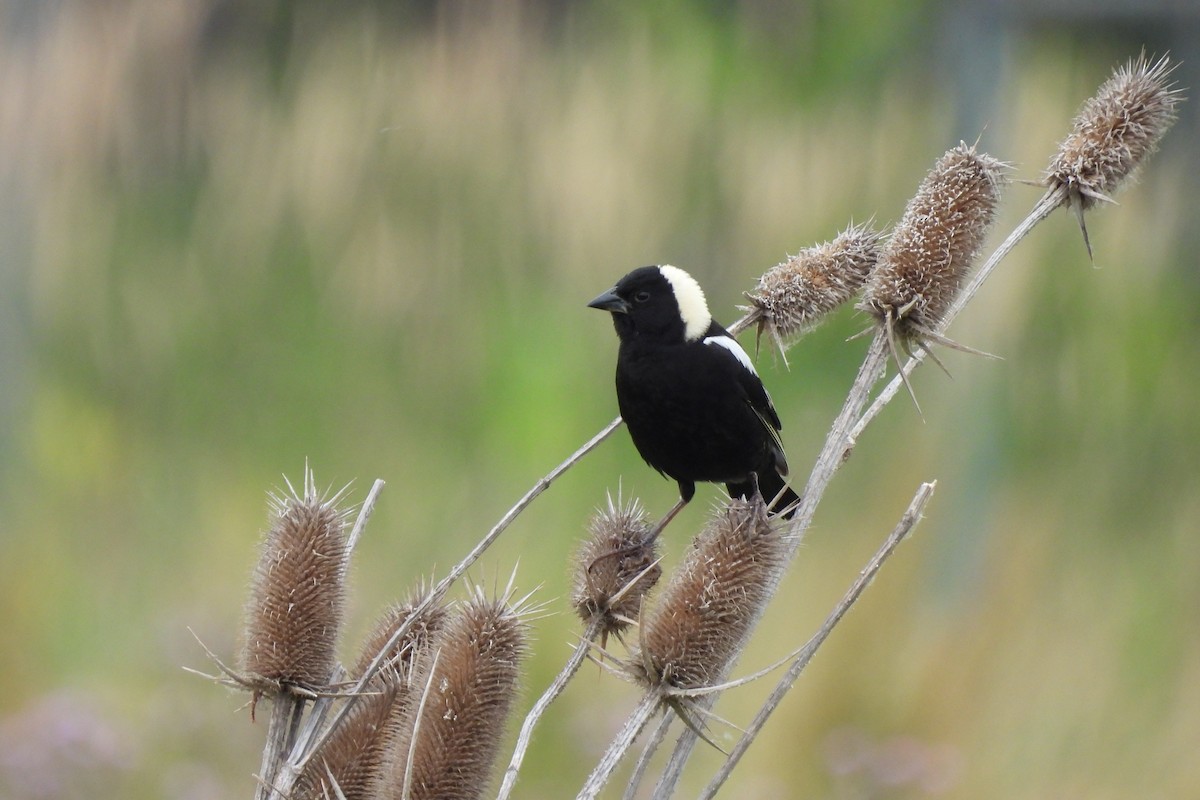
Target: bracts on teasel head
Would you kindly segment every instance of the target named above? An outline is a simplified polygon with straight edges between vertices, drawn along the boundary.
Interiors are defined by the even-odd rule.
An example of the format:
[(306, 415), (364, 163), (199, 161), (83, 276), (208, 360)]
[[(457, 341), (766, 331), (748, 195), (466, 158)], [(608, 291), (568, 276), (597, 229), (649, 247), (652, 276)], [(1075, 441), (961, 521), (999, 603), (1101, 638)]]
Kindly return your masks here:
[(487, 792), (492, 765), (502, 740), (506, 719), (517, 694), (520, 664), (526, 653), (527, 624), (522, 599), (510, 605), (508, 596), (491, 601), (476, 586), (470, 599), (457, 608), (413, 672), (410, 690), (412, 694), (378, 791), (374, 796), (382, 798), (410, 798), (414, 800), (474, 800)]
[(914, 343), (928, 352), (930, 342), (976, 352), (941, 336), (942, 321), (958, 294), (963, 281), (980, 250), (994, 218), (1007, 165), (962, 142), (941, 157), (922, 182), (892, 234), (866, 284), (863, 298), (857, 307), (871, 315), (888, 336), (893, 357), (904, 376), (897, 349), (909, 352)]
[(1045, 171), (1044, 182), (1057, 205), (1067, 204), (1076, 212), (1090, 258), (1092, 254), (1083, 214), (1098, 201), (1111, 202), (1111, 195), (1157, 147), (1159, 141), (1177, 118), (1177, 104), (1181, 98), (1181, 91), (1168, 80), (1174, 68), (1166, 55), (1153, 63), (1143, 54), (1115, 71), (1093, 96), (1084, 103), (1074, 120), (1072, 132), (1061, 142)]
[(246, 609), (241, 662), (245, 682), (259, 693), (271, 695), (296, 689), (312, 693), (326, 688), (335, 665), (336, 645), (343, 618), (346, 562), (348, 553), (345, 525), (347, 512), (335, 506), (341, 495), (326, 499), (317, 496), (310, 474), (306, 474), (304, 494), (272, 495), (273, 519), (263, 541), (260, 558), (253, 575), (250, 596)]
[(831, 241), (806, 248), (763, 274), (754, 290), (745, 294), (752, 304), (752, 320), (757, 321), (759, 336), (765, 330), (769, 333), (782, 354), (788, 340), (811, 330), (829, 313), (852, 298), (860, 289), (875, 266), (880, 253), (882, 233), (867, 224), (850, 226)]
[(585, 625), (598, 620), (602, 648), (609, 635), (622, 633), (639, 618), (644, 598), (661, 576), (662, 570), (658, 564), (657, 537), (652, 536), (653, 527), (642, 505), (636, 498), (625, 504), (619, 496), (615, 502), (610, 493), (605, 508), (597, 510), (589, 522), (589, 537), (581, 546), (575, 560), (572, 596), (572, 605)]

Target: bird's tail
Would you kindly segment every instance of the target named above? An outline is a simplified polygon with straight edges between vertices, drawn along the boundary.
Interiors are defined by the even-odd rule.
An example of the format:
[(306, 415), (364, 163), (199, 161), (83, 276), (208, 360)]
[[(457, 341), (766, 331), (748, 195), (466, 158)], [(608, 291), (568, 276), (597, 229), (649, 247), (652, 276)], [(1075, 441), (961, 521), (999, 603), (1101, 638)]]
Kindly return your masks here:
[[(758, 473), (757, 489), (768, 504), (770, 512), (779, 514), (789, 520), (794, 514), (800, 498), (774, 469), (764, 469)], [(732, 497), (749, 498), (755, 493), (756, 482), (751, 480), (743, 482), (725, 484)]]

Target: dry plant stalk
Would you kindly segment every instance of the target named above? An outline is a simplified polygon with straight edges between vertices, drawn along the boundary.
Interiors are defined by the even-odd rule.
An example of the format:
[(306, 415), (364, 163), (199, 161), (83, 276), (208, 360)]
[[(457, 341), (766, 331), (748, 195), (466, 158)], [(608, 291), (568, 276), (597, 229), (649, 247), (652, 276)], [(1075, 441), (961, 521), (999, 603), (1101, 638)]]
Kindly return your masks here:
[(575, 559), (575, 574), (572, 593), (572, 606), (585, 625), (597, 622), (602, 647), (610, 634), (620, 635), (639, 618), (643, 600), (662, 574), (657, 555), (657, 538), (650, 540), (653, 526), (640, 502), (636, 498), (627, 504), (608, 495), (606, 507), (597, 511), (589, 522), (589, 536), (582, 545)]
[(878, 261), (883, 234), (867, 224), (850, 226), (831, 241), (806, 248), (761, 275), (756, 288), (745, 295), (751, 301), (752, 317), (758, 324), (758, 335), (768, 332), (782, 354), (787, 342), (813, 329), (831, 312), (857, 294)]
[(434, 656), (421, 659), (412, 676), (413, 691), (421, 693), (419, 700), (409, 704), (377, 797), (456, 800), (481, 797), (488, 785), (491, 768), (503, 736), (505, 723), (518, 689), (519, 665), (526, 652), (526, 623), (518, 606), (509, 606), (507, 597), (490, 601), (477, 588), (447, 623), (433, 645)]
[(405, 603), (393, 605), (385, 611), (362, 647), (351, 677), (361, 676), (383, 647), (389, 644), (395, 631), (405, 626), (405, 633), (391, 648), (384, 668), (373, 675), (359, 701), (307, 764), (291, 794), (298, 800), (336, 797), (335, 787), (348, 798), (371, 797), (381, 779), (385, 758), (397, 740), (403, 715), (412, 701), (411, 680), (414, 663), (428, 655), (431, 641), (445, 625), (449, 612), (441, 605), (423, 606), (419, 594)]
[(345, 590), (344, 567), (348, 554), (345, 527), (346, 513), (336, 507), (337, 496), (326, 500), (318, 497), (306, 478), (306, 494), (272, 495), (273, 520), (264, 538), (260, 558), (253, 575), (249, 602), (246, 607), (241, 666), (245, 678), (258, 693), (271, 694), (297, 689), (310, 693), (325, 689), (335, 665), (336, 645), (342, 622)]

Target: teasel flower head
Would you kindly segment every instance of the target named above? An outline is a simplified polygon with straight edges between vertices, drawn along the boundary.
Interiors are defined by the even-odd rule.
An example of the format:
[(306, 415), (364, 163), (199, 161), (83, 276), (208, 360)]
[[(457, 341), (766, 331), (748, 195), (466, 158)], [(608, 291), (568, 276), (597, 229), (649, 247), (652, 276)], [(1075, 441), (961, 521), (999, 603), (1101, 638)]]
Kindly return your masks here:
[(310, 472), (306, 471), (304, 495), (290, 489), (288, 494), (272, 495), (273, 519), (263, 540), (260, 558), (252, 577), (250, 596), (245, 613), (241, 666), (245, 683), (258, 693), (271, 695), (294, 690), (307, 693), (325, 688), (334, 669), (337, 639), (342, 624), (348, 551), (345, 533), (346, 511), (337, 507), (341, 493), (330, 498), (318, 497)]
[(870, 314), (887, 333), (893, 357), (900, 367), (897, 341), (907, 353), (914, 342), (927, 351), (929, 341), (977, 353), (942, 336), (939, 329), (981, 247), (995, 216), (1007, 165), (962, 142), (941, 157), (922, 182), (892, 234), (864, 288), (864, 297), (857, 307)]
[(787, 561), (787, 544), (775, 517), (769, 517), (761, 497), (750, 500), (734, 499), (717, 511), (703, 532), (697, 538), (653, 606), (642, 618), (638, 645), (626, 669), (642, 685), (670, 696), (673, 690), (698, 690), (720, 683), (766, 603)]
[[(446, 622), (448, 611), (441, 605), (430, 605), (409, 623), (425, 595), (422, 590), (405, 602), (390, 606), (381, 616), (362, 648), (350, 677), (361, 678), (378, 655), (386, 649), (386, 657), (382, 667), (368, 682), (363, 692), (341, 723), (308, 762), (297, 781), (293, 796), (299, 800), (320, 800), (338, 795), (334, 788), (348, 798), (377, 796), (372, 792), (382, 779), (386, 758), (397, 740), (406, 708), (413, 699), (410, 679), (414, 664), (427, 656), (431, 641)], [(407, 630), (393, 643), (394, 636), (407, 623)]]
[(615, 502), (610, 494), (605, 508), (599, 509), (589, 522), (589, 536), (576, 555), (572, 605), (585, 624), (598, 623), (602, 646), (610, 633), (619, 635), (638, 619), (644, 598), (661, 576), (655, 539), (651, 538), (652, 526), (641, 503), (636, 499), (624, 504), (619, 495)]
[(1152, 63), (1143, 53), (1117, 70), (1082, 107), (1074, 119), (1072, 131), (1061, 143), (1045, 172), (1044, 183), (1061, 204), (1069, 204), (1077, 214), (1090, 256), (1091, 249), (1082, 213), (1099, 201), (1111, 202), (1111, 195), (1157, 147), (1160, 140), (1177, 118), (1177, 104), (1182, 98), (1180, 91), (1169, 79), (1174, 67), (1166, 55)]
[(757, 320), (759, 333), (768, 332), (782, 353), (787, 342), (817, 326), (827, 314), (852, 298), (859, 290), (876, 264), (880, 253), (882, 234), (868, 223), (850, 226), (831, 241), (807, 248), (772, 268), (762, 275), (755, 289), (746, 294), (752, 305), (753, 318)]
[(415, 620), (409, 621), (427, 598), (428, 591), (423, 587), (416, 591), (405, 601), (391, 605), (383, 612), (361, 648), (356, 662), (350, 673), (351, 677), (357, 679), (362, 677), (376, 657), (391, 641), (396, 633), (407, 624), (408, 628), (389, 648), (383, 665), (399, 669), (400, 675), (407, 676), (411, 670), (416, 651), (427, 646), (429, 642), (444, 626), (450, 612), (445, 606), (435, 603), (424, 608)]
[(527, 651), (526, 599), (509, 603), (510, 588), (501, 599), (489, 599), (476, 587), (469, 598), (447, 621), (428, 652), (419, 660), (410, 682), (413, 699), (409, 704), (378, 796), (422, 799), (459, 800), (481, 797), (487, 789), (490, 773), (504, 733), (505, 723), (518, 690), (520, 664)]

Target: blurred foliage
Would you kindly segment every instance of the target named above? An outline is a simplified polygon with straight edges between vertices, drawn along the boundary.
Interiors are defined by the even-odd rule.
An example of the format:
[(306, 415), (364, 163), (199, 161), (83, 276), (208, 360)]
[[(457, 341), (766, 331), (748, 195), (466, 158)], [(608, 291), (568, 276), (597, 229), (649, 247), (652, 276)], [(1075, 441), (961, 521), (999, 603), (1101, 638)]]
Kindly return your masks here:
[[(1046, 25), (964, 45), (960, 14), (931, 3), (349, 3), (150, 2), (10, 4), (0, 11), (0, 253), (0, 616), (0, 739), (28, 746), (0, 748), (2, 796), (247, 797), (261, 734), (230, 696), (179, 669), (208, 666), (188, 628), (220, 654), (231, 654), (267, 490), (313, 464), (318, 480), (362, 494), (376, 476), (389, 483), (360, 551), (352, 642), (382, 605), (457, 560), (530, 485), (615, 415), (610, 324), (583, 304), (634, 265), (673, 262), (694, 272), (724, 322), (763, 269), (856, 220), (894, 221), (929, 164), (960, 139), (975, 140), (1034, 181), (1079, 105), (1117, 63), (1159, 42)], [(1188, 197), (1200, 172), (1184, 119), (1135, 187), (1089, 219), (1098, 268), (1093, 270), (1068, 214), (1045, 223), (1000, 270), (955, 329), (955, 338), (1006, 357), (997, 363), (947, 354), (955, 379), (924, 369), (916, 379), (927, 423), (899, 401), (864, 439), (832, 490), (744, 668), (766, 664), (808, 636), (925, 479), (941, 479), (928, 519), (834, 636), (737, 774), (731, 797), (1182, 797), (1200, 790), (1191, 747), (1200, 737), (1200, 529), (1196, 237)], [(517, 578), (562, 612), (569, 558), (589, 511), (619, 486), (664, 510), (674, 497), (619, 433), (539, 499), (471, 575), (484, 583)], [(789, 352), (790, 372), (764, 347), (759, 363), (778, 405), (798, 482), (855, 372), (864, 343), (844, 341), (866, 322), (847, 310)], [(536, 742), (523, 786), (530, 796), (561, 797), (574, 788), (632, 701), (633, 690), (601, 674), (583, 674)], [(576, 629), (565, 612), (541, 621), (528, 692), (535, 695), (562, 662)], [(57, 790), (19, 782), (65, 748), (83, 758)], [(682, 515), (667, 538), (676, 558), (717, 492), (712, 489)], [(745, 721), (768, 689), (756, 684), (726, 698), (723, 716)], [(1035, 201), (1036, 188), (1010, 187), (1001, 234)], [(717, 756), (700, 753), (693, 780), (705, 781)], [(986, 120), (962, 113), (963, 97), (982, 103)]]

